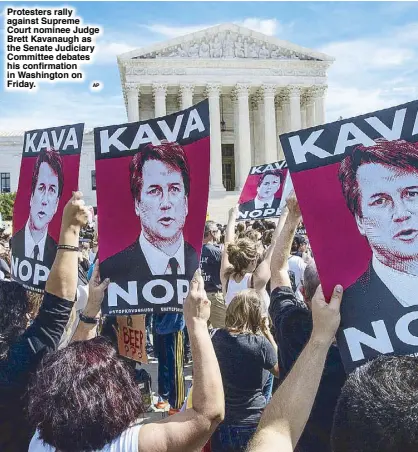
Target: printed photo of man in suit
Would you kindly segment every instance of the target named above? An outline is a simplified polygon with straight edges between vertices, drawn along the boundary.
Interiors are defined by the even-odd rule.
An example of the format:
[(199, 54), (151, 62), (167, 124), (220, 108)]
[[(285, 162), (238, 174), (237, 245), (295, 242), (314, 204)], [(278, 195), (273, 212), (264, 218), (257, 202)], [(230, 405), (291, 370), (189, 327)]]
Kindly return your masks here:
[(104, 261), (101, 265), (106, 274), (113, 274), (112, 269), (123, 270), (124, 279), (131, 280), (146, 279), (153, 275), (168, 275), (172, 274), (185, 275), (190, 281), (199, 265), (197, 254), (193, 247), (184, 240), (183, 231), (189, 210), (188, 201), (190, 186), (190, 172), (186, 156), (182, 147), (176, 143), (165, 142), (157, 146), (150, 145), (134, 156), (130, 165), (130, 185), (134, 203), (135, 212), (139, 219), (141, 227), (141, 232), (136, 240), (127, 248)]
[(257, 194), (255, 198), (239, 205), (239, 211), (244, 212), (257, 210), (272, 209), (277, 209), (280, 205), (281, 198), (275, 198), (275, 195), (280, 188), (283, 182), (283, 173), (279, 170), (269, 170), (262, 174), (258, 182), (257, 189)]
[[(417, 311), (418, 305), (418, 145), (401, 140), (387, 141), (379, 138), (375, 145), (367, 147), (359, 146), (342, 161), (339, 170), (339, 178), (346, 203), (355, 219), (359, 231), (367, 240), (373, 254), (367, 270), (358, 280), (345, 290), (341, 309), (342, 317), (342, 330), (355, 325), (368, 334), (374, 334), (370, 324), (375, 321), (383, 320), (391, 338), (394, 350), (405, 348), (405, 341), (401, 344), (395, 332), (395, 325), (399, 318), (410, 311)], [(409, 332), (418, 337), (418, 325), (410, 323)], [(373, 350), (366, 347), (365, 357), (369, 359), (377, 355)]]
[(27, 258), (42, 262), (45, 267), (51, 268), (56, 254), (56, 242), (48, 233), (49, 224), (52, 220), (56, 212), (63, 189), (64, 179), (63, 166), (61, 157), (59, 153), (53, 149), (43, 149), (39, 154), (36, 161), (32, 177), (29, 218), (24, 228), (19, 231), (13, 236), (11, 241), (12, 247), (12, 255), (20, 260)]
[[(198, 255), (193, 247), (184, 239), (183, 230), (189, 210), (188, 199), (190, 188), (190, 170), (184, 150), (178, 143), (163, 142), (156, 146), (150, 145), (133, 157), (130, 166), (130, 187), (134, 202), (135, 212), (141, 224), (141, 231), (137, 239), (129, 247), (100, 263), (101, 275), (110, 276), (116, 272), (123, 276), (124, 280), (129, 281), (152, 279), (152, 275), (181, 275), (190, 281), (199, 265)], [(154, 314), (154, 348), (158, 362), (158, 389), (159, 399), (156, 405), (157, 409), (164, 409), (170, 404), (170, 414), (179, 411), (185, 399), (185, 388), (183, 368), (184, 352), (184, 317), (182, 313)]]

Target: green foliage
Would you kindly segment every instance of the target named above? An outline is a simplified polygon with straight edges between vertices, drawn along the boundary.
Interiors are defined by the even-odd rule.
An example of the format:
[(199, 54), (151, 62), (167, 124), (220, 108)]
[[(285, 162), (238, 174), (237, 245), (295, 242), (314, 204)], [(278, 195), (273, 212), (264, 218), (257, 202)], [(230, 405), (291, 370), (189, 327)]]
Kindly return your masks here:
[(16, 193), (0, 193), (0, 212), (2, 216), (3, 221), (8, 221), (12, 220), (14, 202), (16, 197)]

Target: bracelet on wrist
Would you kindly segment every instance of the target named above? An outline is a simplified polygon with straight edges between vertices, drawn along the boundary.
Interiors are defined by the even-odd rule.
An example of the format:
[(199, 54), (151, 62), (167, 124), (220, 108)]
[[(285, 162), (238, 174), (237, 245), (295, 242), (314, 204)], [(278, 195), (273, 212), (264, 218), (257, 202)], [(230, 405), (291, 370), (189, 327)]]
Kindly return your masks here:
[(62, 249), (62, 250), (75, 251), (79, 252), (79, 247), (75, 246), (67, 245), (63, 244), (59, 244), (57, 247), (57, 250)]
[(80, 310), (79, 317), (80, 321), (87, 324), (98, 325), (100, 320), (100, 317), (91, 317), (85, 316)]

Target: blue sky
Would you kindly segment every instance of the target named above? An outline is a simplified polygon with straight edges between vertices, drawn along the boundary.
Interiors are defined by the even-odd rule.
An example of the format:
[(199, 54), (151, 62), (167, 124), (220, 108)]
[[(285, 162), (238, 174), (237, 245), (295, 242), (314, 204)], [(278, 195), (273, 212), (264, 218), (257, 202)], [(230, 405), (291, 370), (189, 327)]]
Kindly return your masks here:
[[(347, 117), (398, 104), (418, 98), (418, 3), (414, 2), (75, 2), (54, 2), (54, 6), (73, 5), (85, 23), (101, 25), (104, 31), (97, 41), (99, 50), (94, 63), (83, 67), (86, 77), (84, 83), (42, 83), (37, 93), (0, 92), (0, 131), (19, 131), (85, 121), (87, 128), (126, 121), (126, 116), (116, 58), (118, 54), (225, 22), (233, 22), (282, 39), (329, 54), (337, 59), (328, 73), (327, 119), (331, 121), (341, 116)], [(1, 2), (9, 6), (53, 6), (49, 3)], [(92, 92), (89, 87), (92, 80), (102, 80), (104, 87), (100, 92)], [(0, 32), (3, 41), (4, 33), (2, 24)]]

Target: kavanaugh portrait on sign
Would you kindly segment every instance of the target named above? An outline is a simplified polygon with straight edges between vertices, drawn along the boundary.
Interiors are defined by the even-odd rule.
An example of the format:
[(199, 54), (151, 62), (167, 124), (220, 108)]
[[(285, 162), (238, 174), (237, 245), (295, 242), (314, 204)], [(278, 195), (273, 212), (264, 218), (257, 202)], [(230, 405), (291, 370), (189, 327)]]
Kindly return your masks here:
[(14, 206), (13, 223), (14, 232), (11, 240), (12, 256), (12, 277), (27, 288), (38, 291), (42, 291), (55, 258), (60, 229), (62, 212), (64, 206), (72, 196), (72, 192), (78, 190), (78, 175), (84, 125), (80, 124), (30, 131), (25, 133), (18, 189)]
[[(209, 130), (208, 103), (204, 101), (186, 110), (161, 118), (125, 125), (96, 129), (95, 133), (96, 157), (96, 181), (100, 221), (99, 252), (101, 277), (108, 277), (111, 281), (103, 306), (105, 311), (112, 314), (136, 314), (150, 312), (181, 312), (183, 302), (188, 293), (189, 283), (198, 267), (208, 199), (209, 171)], [(118, 184), (108, 184), (111, 177), (116, 178)]]
[(343, 284), (344, 292), (341, 308), (341, 324), (336, 337), (347, 372), (380, 354), (418, 354), (418, 303), (416, 295), (418, 287), (418, 104), (417, 101), (358, 117), (280, 136), (314, 255), (317, 262), (324, 293), (329, 296), (335, 284)]

